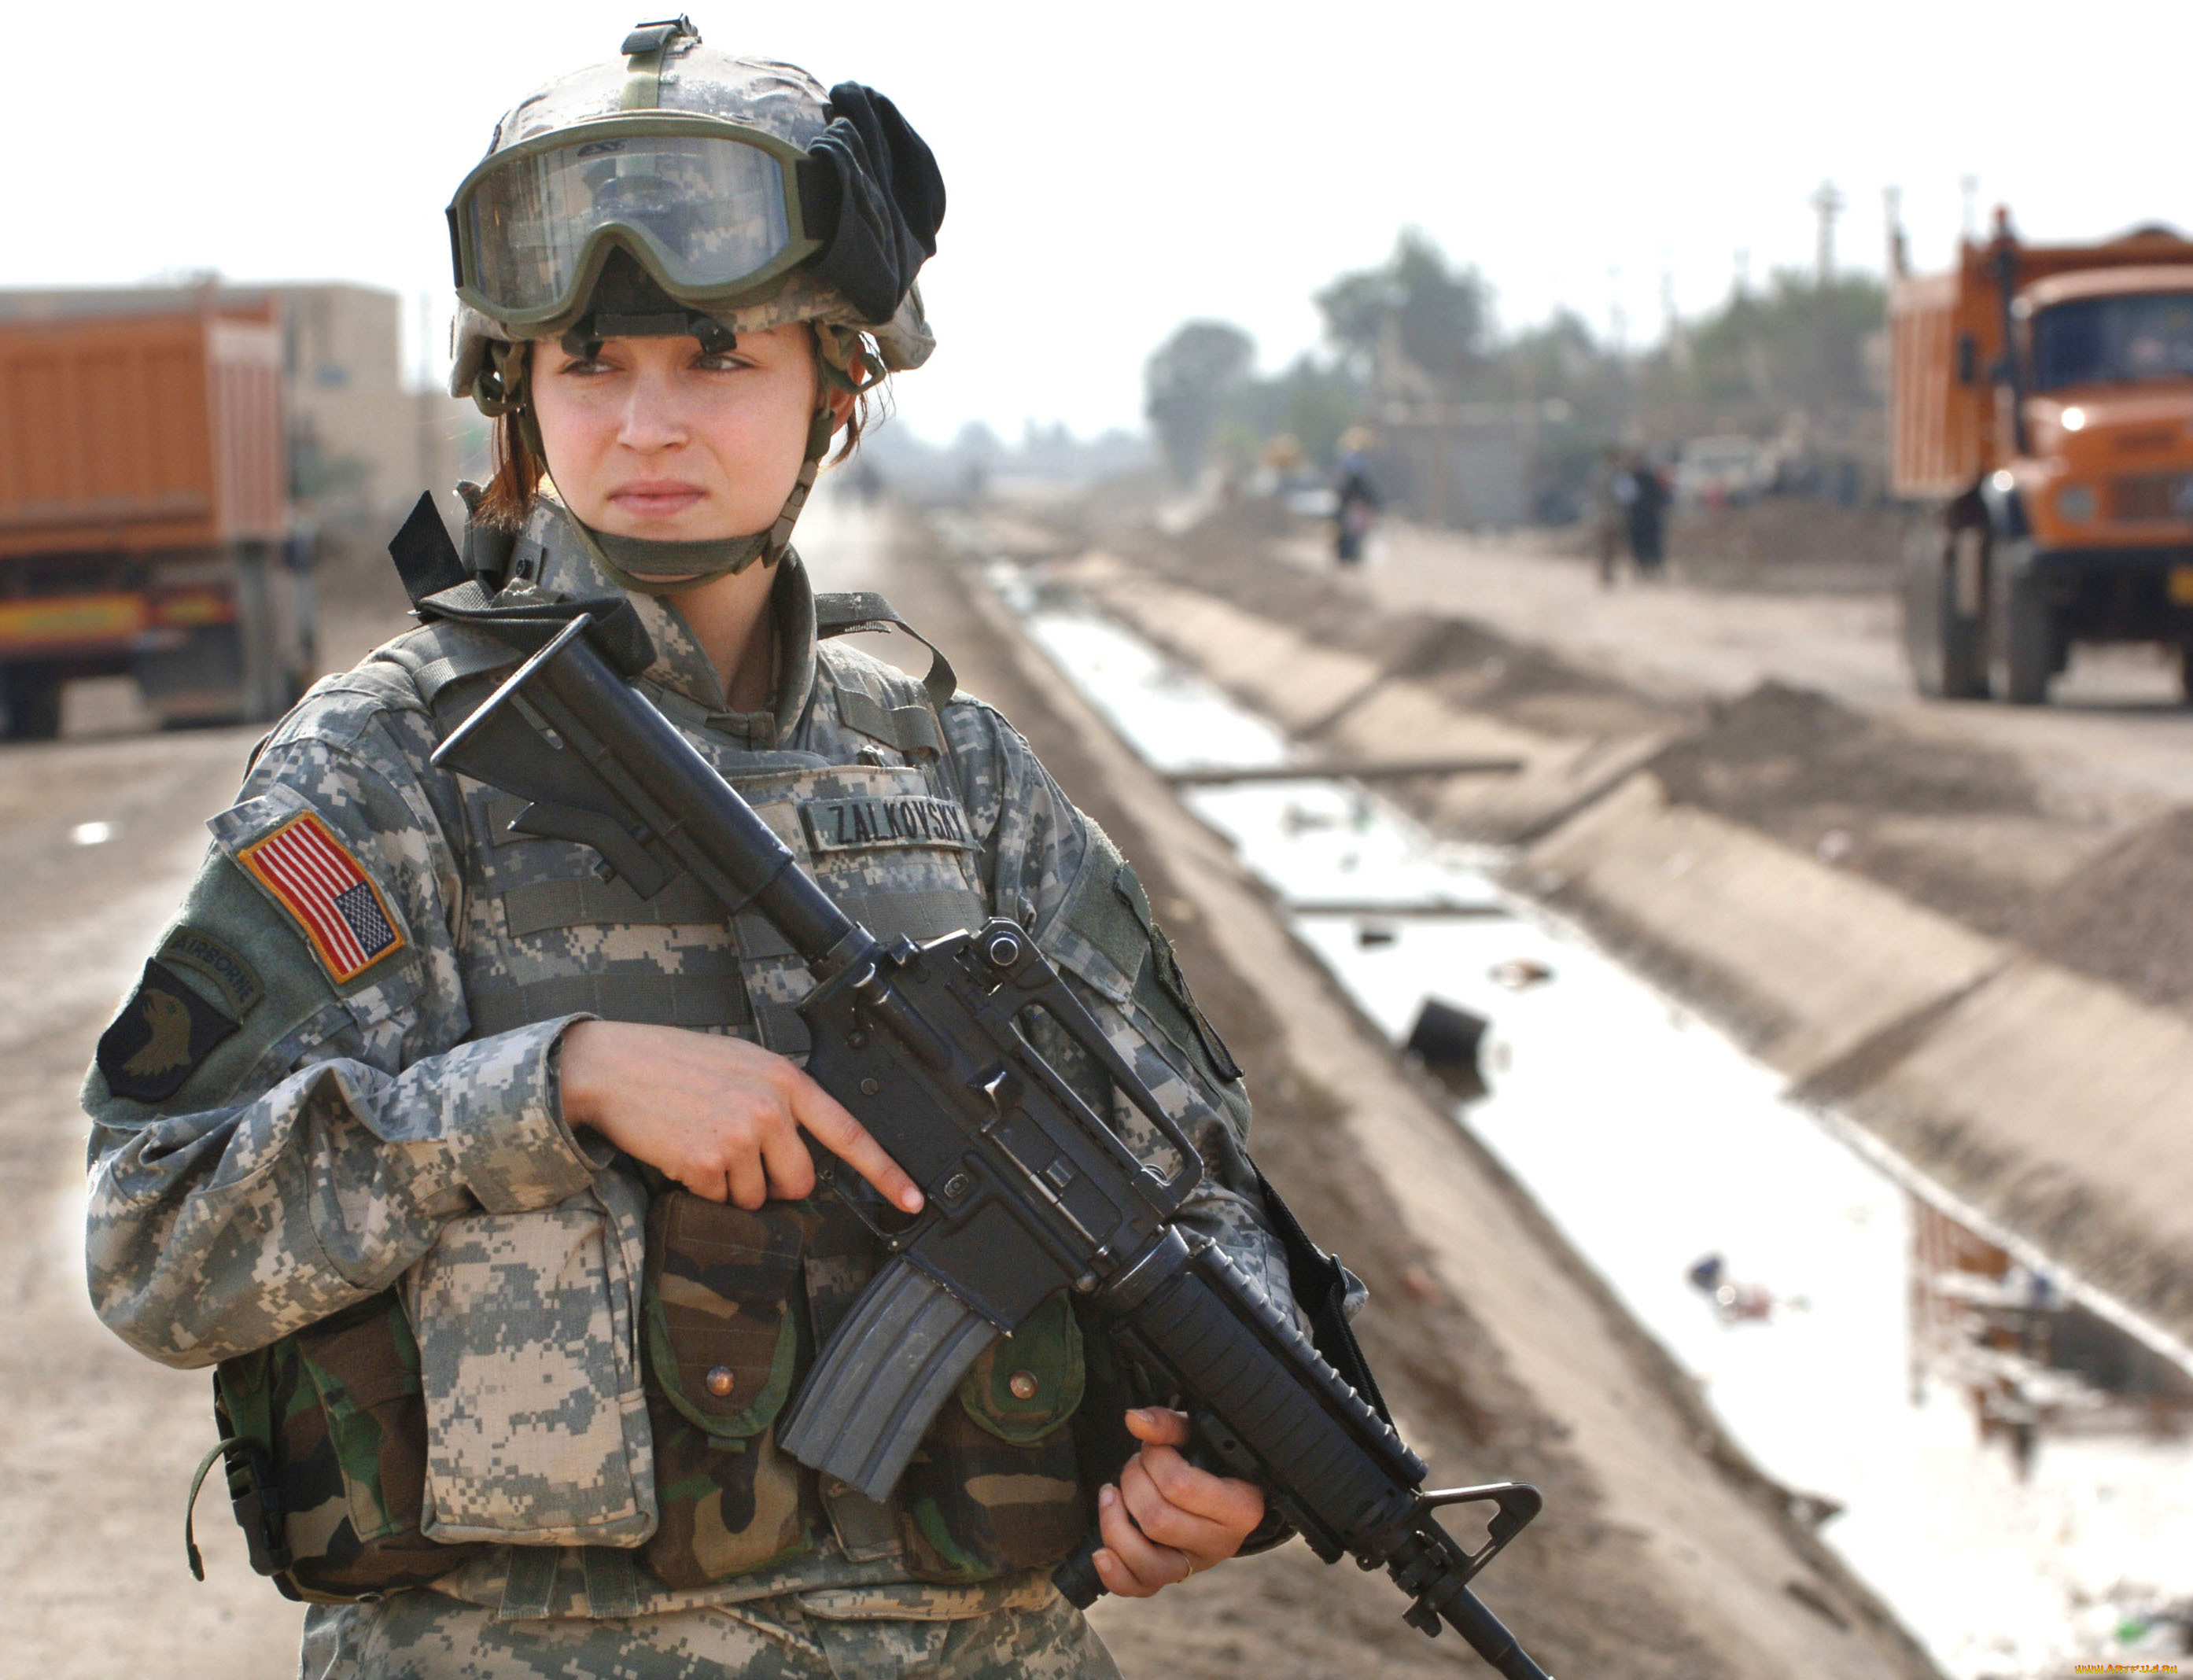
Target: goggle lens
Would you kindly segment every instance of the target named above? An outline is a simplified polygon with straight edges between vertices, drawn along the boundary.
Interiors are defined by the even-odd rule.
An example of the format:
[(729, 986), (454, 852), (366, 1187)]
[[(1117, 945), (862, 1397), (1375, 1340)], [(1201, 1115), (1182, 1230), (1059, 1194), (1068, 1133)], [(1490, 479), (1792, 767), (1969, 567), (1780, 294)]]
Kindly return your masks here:
[(696, 134), (597, 135), (510, 160), (487, 170), (472, 185), (459, 213), (467, 219), (474, 287), (493, 307), (517, 315), (568, 304), (591, 240), (606, 226), (621, 226), (647, 244), (669, 286), (719, 292), (759, 271), (785, 250), (790, 238), (782, 166), (770, 152), (727, 137)]

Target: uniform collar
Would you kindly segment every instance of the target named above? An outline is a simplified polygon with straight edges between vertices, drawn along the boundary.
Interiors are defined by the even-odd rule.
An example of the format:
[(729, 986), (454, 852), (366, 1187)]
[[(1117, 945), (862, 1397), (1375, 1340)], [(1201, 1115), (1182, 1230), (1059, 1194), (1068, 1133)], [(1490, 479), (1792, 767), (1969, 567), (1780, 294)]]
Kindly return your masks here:
[(730, 711), (713, 663), (672, 597), (623, 591), (607, 576), (582, 527), (562, 504), (544, 492), (535, 496), (524, 534), (541, 548), (538, 586), (547, 593), (565, 599), (618, 593), (631, 603), (652, 640), (657, 657), (642, 679), (673, 701), (668, 709), (713, 730), (743, 737), (753, 747), (776, 746), (791, 737), (812, 696), (816, 664), (816, 614), (811, 585), (796, 551), (789, 551), (777, 563), (770, 605), (779, 636), (776, 691), (771, 709), (756, 713)]

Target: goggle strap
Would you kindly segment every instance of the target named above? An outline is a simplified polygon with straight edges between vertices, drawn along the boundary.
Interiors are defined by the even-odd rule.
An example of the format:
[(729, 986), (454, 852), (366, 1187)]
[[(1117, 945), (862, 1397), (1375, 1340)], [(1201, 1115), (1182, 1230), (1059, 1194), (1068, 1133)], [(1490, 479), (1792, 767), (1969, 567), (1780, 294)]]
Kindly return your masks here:
[(627, 111), (660, 109), (660, 81), (664, 56), (673, 43), (683, 37), (698, 45), (700, 36), (686, 15), (636, 26), (625, 38), (621, 49), (627, 54), (627, 79), (620, 94), (620, 108)]
[(652, 52), (633, 54), (627, 60), (627, 78), (620, 96), (619, 108), (627, 111), (659, 109), (660, 80), (662, 51), (659, 48)]

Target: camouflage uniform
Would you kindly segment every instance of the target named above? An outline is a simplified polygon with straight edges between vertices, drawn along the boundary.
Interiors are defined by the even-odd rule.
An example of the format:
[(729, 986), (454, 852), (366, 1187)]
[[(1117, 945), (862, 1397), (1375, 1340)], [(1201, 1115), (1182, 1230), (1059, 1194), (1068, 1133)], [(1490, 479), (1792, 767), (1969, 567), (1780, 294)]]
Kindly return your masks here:
[(679, 1677), (679, 1680), (1117, 1680), (1118, 1670), (1085, 1621), (1039, 1577), (1004, 1590), (871, 1589), (858, 1592), (823, 1591), (640, 1618), (504, 1620), (485, 1609), (454, 1606), (431, 1592), (398, 1595), (375, 1614), (319, 1615), (308, 1626), (302, 1667), (312, 1680), (427, 1680), (461, 1673), (468, 1680), (561, 1680), (572, 1676)]
[[(110, 1029), (83, 1093), (93, 1121), (88, 1260), (94, 1306), (115, 1333), (153, 1359), (188, 1369), (321, 1342), (305, 1363), (323, 1395), (343, 1391), (335, 1326), (365, 1320), (409, 1336), (428, 1419), (422, 1553), (433, 1590), (312, 1610), (306, 1671), (340, 1674), (1108, 1674), (1108, 1659), (1039, 1572), (1000, 1576), (963, 1527), (965, 1488), (935, 1490), (947, 1512), (890, 1513), (782, 1462), (780, 1482), (828, 1518), (772, 1551), (766, 1522), (677, 1503), (678, 1453), (713, 1443), (707, 1397), (678, 1380), (679, 1353), (646, 1350), (707, 1269), (661, 1260), (644, 1172), (561, 1117), (555, 1052), (564, 1028), (591, 1015), (736, 1033), (798, 1058), (806, 970), (751, 912), (730, 919), (682, 881), (644, 900), (580, 844), (512, 835), (515, 801), (429, 765), (433, 746), (506, 673), (509, 653), (443, 622), (411, 633), (318, 687), (266, 743), (142, 985)], [(1285, 1258), (1261, 1223), (1239, 1076), (1194, 1005), (1134, 876), (995, 711), (962, 694), (937, 713), (903, 674), (816, 634), (816, 601), (793, 556), (776, 583), (779, 691), (769, 712), (730, 712), (708, 658), (671, 606), (631, 596), (658, 650), (645, 689), (857, 918), (926, 938), (1000, 912), (1031, 926), (1211, 1165), (1188, 1216), (1284, 1300)], [(972, 1457), (931, 1456), (993, 1489), (973, 1516), (1010, 1534), (1014, 1488), (1079, 1482), (1085, 1528), (1088, 1468), (978, 1475), (1016, 1432), (1003, 1374), (979, 1366), (967, 1389)], [(510, 590), (576, 597), (610, 590), (575, 522), (544, 496), (516, 550)], [(820, 1340), (859, 1291), (873, 1257), (821, 1239), (838, 1214), (822, 1197), (787, 1290), (803, 1293)], [(792, 1314), (783, 1327), (740, 1320), (754, 1369), (726, 1405), (788, 1381)], [(747, 1443), (748, 1507), (766, 1500), (768, 1431)], [(1071, 1380), (1045, 1374), (1045, 1403), (1063, 1412), (1081, 1397), (1078, 1338)], [(310, 1521), (370, 1528), (355, 1489)], [(761, 1239), (736, 1250), (748, 1268), (775, 1264)]]

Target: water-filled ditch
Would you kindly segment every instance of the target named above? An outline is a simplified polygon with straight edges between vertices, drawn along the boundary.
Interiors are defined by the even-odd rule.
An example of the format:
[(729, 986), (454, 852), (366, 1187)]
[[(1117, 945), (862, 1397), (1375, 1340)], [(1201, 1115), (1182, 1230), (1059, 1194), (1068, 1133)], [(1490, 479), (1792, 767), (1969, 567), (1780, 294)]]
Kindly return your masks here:
[[(1189, 787), (1185, 799), (1291, 906), (1295, 932), (1398, 1044), (1433, 997), (1491, 1023), (1478, 1054), (1487, 1091), (1456, 1111), (1694, 1381), (1728, 1431), (1769, 1476), (1831, 1510), (1820, 1531), (1959, 1680), (2059, 1674), (2072, 1662), (2139, 1660), (2176, 1654), (2182, 1634), (2167, 1618), (2193, 1597), (2193, 1445), (2121, 1431), (2042, 1437), (2020, 1471), (2015, 1439), (1977, 1426), (1971, 1363), (1913, 1357), (1914, 1223), (1940, 1220), (1913, 1181), (1845, 1121), (1788, 1100), (1782, 1080), (1724, 1035), (1604, 955), (1581, 931), (1503, 886), (1498, 854), (1438, 841), (1396, 808), (1353, 784), (1329, 779)], [(1084, 603), (999, 561), (990, 580), (1039, 646), (1148, 762), (1161, 770), (1286, 763), (1292, 751), (1283, 733)]]

